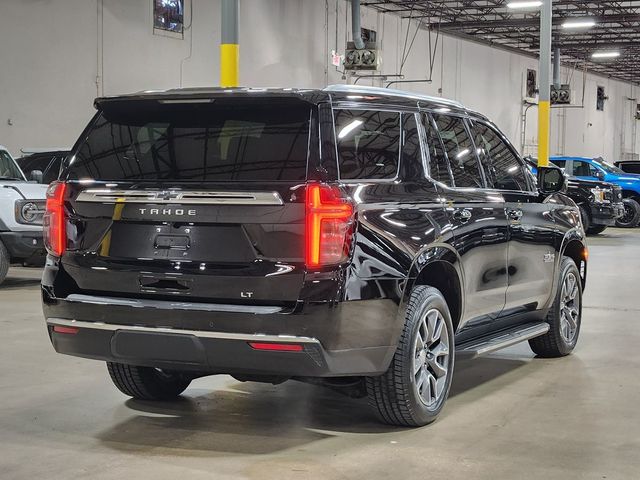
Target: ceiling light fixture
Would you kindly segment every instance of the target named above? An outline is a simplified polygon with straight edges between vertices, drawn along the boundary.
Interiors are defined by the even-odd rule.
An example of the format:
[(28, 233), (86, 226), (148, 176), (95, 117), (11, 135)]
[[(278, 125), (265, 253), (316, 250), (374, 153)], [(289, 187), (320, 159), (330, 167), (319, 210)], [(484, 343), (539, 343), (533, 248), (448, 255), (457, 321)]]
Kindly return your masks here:
[(566, 29), (570, 29), (591, 28), (596, 25), (596, 21), (593, 19), (588, 19), (574, 20), (568, 19), (562, 24), (562, 28)]
[(513, 1), (507, 4), (507, 8), (512, 9), (527, 9), (538, 8), (543, 5), (543, 1)]
[(610, 51), (608, 52), (596, 52), (592, 54), (592, 58), (596, 59), (601, 58), (605, 58), (603, 59), (610, 58), (615, 58), (621, 56), (620, 52), (616, 51)]

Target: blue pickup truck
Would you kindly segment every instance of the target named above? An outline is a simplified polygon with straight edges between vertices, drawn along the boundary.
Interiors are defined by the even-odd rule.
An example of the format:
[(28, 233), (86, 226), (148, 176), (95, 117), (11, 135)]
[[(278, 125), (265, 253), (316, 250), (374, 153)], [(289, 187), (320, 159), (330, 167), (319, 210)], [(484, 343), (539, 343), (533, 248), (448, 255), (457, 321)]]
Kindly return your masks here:
[(630, 228), (638, 226), (640, 222), (640, 175), (628, 173), (615, 166), (610, 164), (599, 158), (556, 156), (550, 158), (551, 162), (559, 167), (564, 169), (567, 174), (581, 179), (592, 180), (601, 180), (618, 185), (622, 188), (624, 209), (624, 214), (616, 220), (616, 225), (620, 227)]

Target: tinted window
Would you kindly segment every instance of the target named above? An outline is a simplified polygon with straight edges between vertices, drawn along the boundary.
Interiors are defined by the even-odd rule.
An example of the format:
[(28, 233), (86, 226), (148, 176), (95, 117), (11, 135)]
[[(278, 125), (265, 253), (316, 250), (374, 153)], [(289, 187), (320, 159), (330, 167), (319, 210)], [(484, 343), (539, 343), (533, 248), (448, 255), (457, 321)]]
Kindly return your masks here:
[(507, 190), (529, 190), (524, 171), (523, 166), (518, 158), (505, 141), (503, 141), (493, 129), (487, 125), (479, 122), (474, 122), (472, 129), (477, 152), (483, 166), (488, 185), (492, 188)]
[(403, 170), (410, 166), (409, 172), (423, 172), (422, 155), (420, 141), (420, 136), (414, 114), (403, 114), (403, 154), (402, 152)]
[(426, 132), (426, 137), (428, 145), (430, 178), (452, 187), (452, 182), (447, 159), (438, 133), (433, 124), (433, 120), (430, 115), (424, 115), (423, 120)]
[(636, 174), (640, 173), (640, 163), (621, 163), (620, 166), (623, 171), (629, 173), (636, 173)]
[(49, 165), (46, 171), (43, 172), (43, 183), (48, 184), (58, 179), (60, 171), (62, 161), (64, 160), (65, 156), (61, 155), (57, 155)]
[(566, 167), (566, 160), (551, 160), (551, 164), (552, 163), (562, 169), (565, 169)]
[(479, 167), (478, 160), (475, 153), (471, 139), (468, 134), (463, 119), (461, 118), (438, 114), (434, 114), (434, 118), (441, 138), (448, 157), (456, 187), (484, 187), (481, 173)]
[(272, 104), (251, 102), (245, 100), (227, 101), (217, 100), (212, 104), (165, 104), (154, 102), (120, 102), (119, 106), (109, 107), (97, 118), (86, 140), (80, 147), (70, 167), (70, 179), (93, 178), (106, 180), (263, 181), (305, 179), (309, 130), (310, 108), (305, 104), (280, 102)]
[(42, 183), (48, 184), (57, 179), (62, 161), (66, 155), (66, 151), (53, 154), (38, 154), (20, 158), (17, 161), (19, 165), (27, 177), (30, 178), (31, 174), (34, 170), (39, 170), (44, 173)]
[(392, 179), (397, 176), (399, 163), (400, 141), (400, 114), (396, 112), (368, 111), (355, 110), (335, 110), (335, 128), (337, 140), (340, 174), (340, 179)]

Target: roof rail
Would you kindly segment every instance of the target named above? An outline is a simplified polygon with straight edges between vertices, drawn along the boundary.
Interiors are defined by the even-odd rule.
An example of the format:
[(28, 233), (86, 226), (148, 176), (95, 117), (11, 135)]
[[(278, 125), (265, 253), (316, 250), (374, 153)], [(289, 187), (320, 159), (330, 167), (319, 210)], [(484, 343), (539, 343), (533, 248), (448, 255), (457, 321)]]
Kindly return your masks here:
[(334, 84), (326, 87), (323, 91), (330, 92), (353, 93), (366, 93), (373, 94), (394, 96), (445, 104), (454, 106), (465, 109), (464, 105), (457, 101), (443, 98), (426, 95), (395, 89), (367, 86), (356, 85)]

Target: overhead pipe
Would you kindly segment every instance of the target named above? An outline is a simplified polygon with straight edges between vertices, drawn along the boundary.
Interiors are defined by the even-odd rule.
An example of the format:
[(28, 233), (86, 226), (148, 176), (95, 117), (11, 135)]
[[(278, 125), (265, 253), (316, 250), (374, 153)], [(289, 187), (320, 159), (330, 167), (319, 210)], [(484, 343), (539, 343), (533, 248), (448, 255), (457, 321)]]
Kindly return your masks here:
[(352, 29), (353, 41), (356, 49), (361, 50), (365, 48), (365, 43), (363, 39), (362, 40), (361, 26), (360, 0), (351, 0), (352, 12)]
[(556, 90), (561, 88), (560, 58), (561, 52), (559, 47), (555, 47), (554, 51), (553, 62), (553, 84)]

